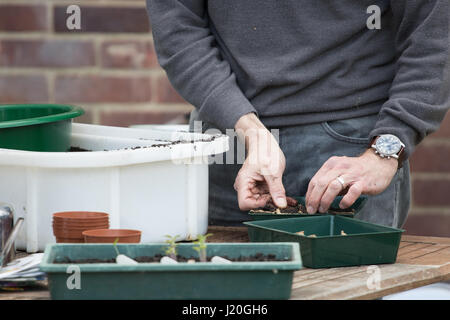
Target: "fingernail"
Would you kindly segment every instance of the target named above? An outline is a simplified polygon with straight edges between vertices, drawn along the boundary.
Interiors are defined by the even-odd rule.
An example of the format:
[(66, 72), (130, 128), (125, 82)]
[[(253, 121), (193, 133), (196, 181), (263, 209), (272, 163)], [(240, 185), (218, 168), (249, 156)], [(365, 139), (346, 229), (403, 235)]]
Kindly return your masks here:
[(277, 198), (277, 201), (280, 207), (286, 207), (287, 205), (286, 199), (282, 197), (278, 197), (280, 198)]
[(321, 206), (320, 205), (319, 210), (320, 213), (324, 213), (325, 211), (323, 207)]
[(310, 214), (313, 214), (314, 212), (314, 208), (312, 206), (308, 206), (307, 208), (307, 212)]

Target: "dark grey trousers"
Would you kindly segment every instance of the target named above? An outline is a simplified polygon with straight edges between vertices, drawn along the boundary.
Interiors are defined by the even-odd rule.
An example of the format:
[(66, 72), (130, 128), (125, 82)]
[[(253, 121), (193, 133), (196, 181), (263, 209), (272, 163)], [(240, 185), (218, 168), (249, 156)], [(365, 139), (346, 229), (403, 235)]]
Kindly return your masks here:
[[(286, 161), (286, 168), (282, 179), (288, 196), (301, 196), (306, 194), (308, 183), (324, 162), (332, 156), (357, 156), (365, 150), (369, 143), (369, 133), (374, 126), (378, 115), (373, 115), (364, 117), (298, 126), (279, 128), (279, 144), (285, 155)], [(410, 204), (410, 178), (409, 165), (407, 161), (402, 168), (398, 170), (389, 187), (379, 195), (370, 196), (364, 208), (357, 214), (356, 218), (370, 222), (395, 227), (402, 227), (407, 217)], [(239, 225), (244, 221), (249, 221), (247, 213), (239, 210), (236, 192), (233, 187), (234, 180), (242, 164), (210, 164), (209, 169), (209, 220), (211, 225)], [(198, 120), (196, 112), (191, 115), (191, 129), (193, 120)], [(211, 128), (211, 124), (203, 123), (203, 130)], [(234, 151), (229, 149), (228, 153)], [(235, 146), (239, 142), (235, 141)]]

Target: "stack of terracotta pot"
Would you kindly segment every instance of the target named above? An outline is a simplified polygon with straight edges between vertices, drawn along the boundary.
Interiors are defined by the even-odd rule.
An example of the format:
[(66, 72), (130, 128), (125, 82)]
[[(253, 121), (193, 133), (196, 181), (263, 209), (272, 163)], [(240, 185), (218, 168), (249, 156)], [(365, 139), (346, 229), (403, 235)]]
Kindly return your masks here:
[(84, 243), (85, 241), (83, 231), (98, 229), (109, 229), (109, 217), (107, 213), (101, 212), (73, 211), (75, 212), (60, 212), (53, 214), (53, 230), (57, 243)]

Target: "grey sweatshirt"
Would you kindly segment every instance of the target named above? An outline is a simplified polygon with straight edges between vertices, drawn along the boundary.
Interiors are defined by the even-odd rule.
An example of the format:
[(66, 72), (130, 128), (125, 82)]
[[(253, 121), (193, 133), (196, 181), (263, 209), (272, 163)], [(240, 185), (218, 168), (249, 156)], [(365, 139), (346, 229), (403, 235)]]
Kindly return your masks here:
[[(336, 120), (375, 114), (380, 114), (370, 137), (385, 133), (396, 134), (406, 145), (406, 158), (411, 154), (415, 146), (428, 134), (436, 130), (449, 107), (449, 38), (450, 0), (146, 0), (159, 62), (165, 70), (174, 88), (189, 102), (197, 108), (201, 119), (212, 123), (221, 129), (232, 128), (242, 115), (252, 112), (256, 113), (264, 124), (270, 128)], [(377, 12), (367, 10), (372, 4), (381, 8), (380, 29), (370, 29), (367, 24), (373, 25), (371, 16)]]

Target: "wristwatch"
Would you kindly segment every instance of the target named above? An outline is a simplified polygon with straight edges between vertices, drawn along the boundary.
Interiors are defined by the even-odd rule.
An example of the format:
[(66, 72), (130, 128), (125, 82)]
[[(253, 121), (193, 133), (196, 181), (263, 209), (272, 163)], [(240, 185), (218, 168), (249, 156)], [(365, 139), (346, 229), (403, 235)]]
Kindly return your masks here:
[(397, 136), (390, 134), (383, 134), (373, 138), (371, 142), (371, 148), (375, 150), (375, 153), (379, 155), (380, 157), (389, 159), (392, 158), (398, 159), (400, 165), (402, 162), (402, 156), (404, 153), (405, 146)]

